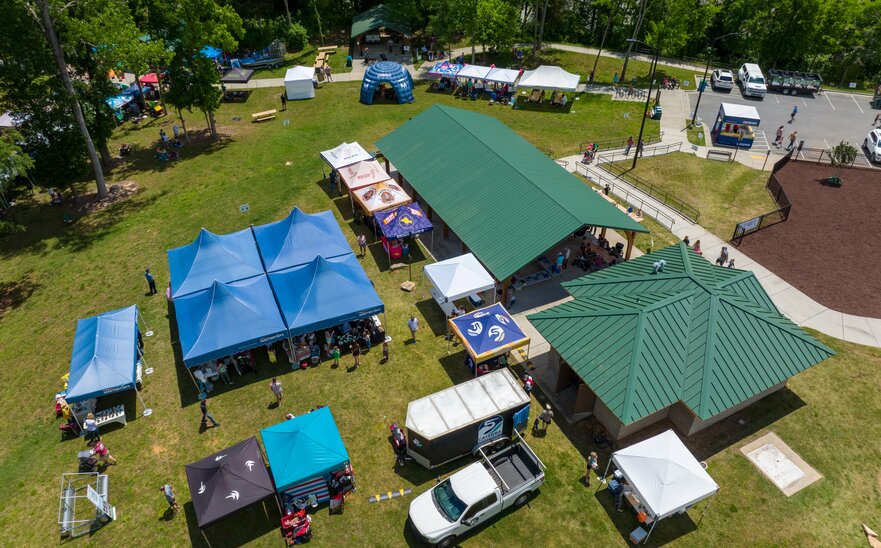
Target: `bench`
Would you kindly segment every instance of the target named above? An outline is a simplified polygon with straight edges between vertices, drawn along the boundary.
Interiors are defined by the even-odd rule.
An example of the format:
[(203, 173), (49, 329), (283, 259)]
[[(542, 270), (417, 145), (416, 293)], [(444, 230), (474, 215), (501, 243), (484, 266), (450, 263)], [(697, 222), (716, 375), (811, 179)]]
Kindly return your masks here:
[(317, 51), (320, 52), (331, 54), (335, 53), (335, 52), (338, 47), (339, 46), (333, 45), (331, 46), (327, 46), (319, 47)]
[(706, 158), (711, 159), (727, 161), (732, 161), (732, 153), (726, 150), (710, 149), (709, 148)]
[(252, 122), (260, 122), (270, 120), (276, 118), (277, 110), (273, 109), (270, 110), (252, 114)]
[(124, 426), (128, 423), (126, 421), (124, 405), (121, 404), (114, 407), (109, 408), (96, 413), (95, 414), (95, 419), (99, 428), (100, 427), (114, 422), (118, 422)]

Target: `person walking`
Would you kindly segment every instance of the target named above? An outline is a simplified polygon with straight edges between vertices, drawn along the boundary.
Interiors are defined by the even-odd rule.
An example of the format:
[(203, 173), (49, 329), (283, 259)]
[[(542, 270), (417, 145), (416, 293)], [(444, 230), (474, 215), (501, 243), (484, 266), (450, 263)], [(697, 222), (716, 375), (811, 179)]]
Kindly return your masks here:
[(201, 422), (201, 426), (203, 427), (207, 426), (207, 421), (210, 420), (213, 426), (218, 427), (221, 425), (213, 416), (208, 410), (208, 397), (200, 401), (200, 408), (202, 415)]
[(411, 333), (411, 337), (413, 344), (417, 344), (417, 332), (419, 329), (419, 321), (412, 314), (407, 324), (409, 329)]
[(584, 480), (585, 486), (589, 486), (591, 473), (596, 473), (599, 467), (598, 458), (596, 452), (591, 452), (588, 457), (586, 464), (586, 469), (585, 476)]
[(793, 123), (795, 118), (798, 113), (798, 109), (797, 105), (795, 105), (791, 113), (791, 117), (788, 123), (792, 124)]
[(94, 414), (90, 412), (87, 414), (86, 419), (83, 424), (84, 434), (86, 441), (90, 442), (94, 440), (100, 440), (100, 435), (97, 423)]
[(627, 145), (625, 151), (625, 156), (628, 156), (631, 149), (634, 143), (634, 141), (633, 136), (629, 136), (627, 140)]
[(783, 145), (782, 144), (784, 132), (784, 127), (782, 124), (776, 131), (775, 139), (773, 143), (778, 148)]
[(546, 432), (548, 427), (551, 423), (553, 419), (553, 413), (552, 408), (550, 404), (546, 404), (545, 409), (540, 415), (539, 418), (542, 424), (542, 431)]
[(877, 124), (881, 123), (881, 113), (877, 114), (876, 114), (875, 118), (872, 124), (874, 126)]
[(112, 465), (118, 464), (116, 460), (110, 453), (103, 441), (99, 440), (96, 440), (90, 443), (90, 447), (92, 447), (93, 454), (97, 455), (98, 461)]
[(724, 266), (726, 262), (727, 262), (729, 258), (729, 254), (727, 246), (722, 246), (719, 257), (716, 260), (716, 264), (719, 266)]
[(638, 157), (643, 157), (644, 153), (644, 140), (640, 139), (637, 145), (637, 149), (636, 153), (640, 156)]
[(287, 101), (286, 92), (284, 92), (280, 94), (281, 108), (282, 111), (286, 111), (286, 105)]
[(332, 74), (332, 69), (330, 65), (329, 64), (325, 66), (324, 71), (326, 81), (332, 82), (333, 81)]
[(613, 77), (613, 88), (617, 88), (617, 87), (619, 80), (618, 72), (616, 70)]
[(172, 510), (176, 513), (180, 510), (180, 506), (176, 501), (176, 497), (170, 484), (165, 484), (159, 488), (163, 493), (167, 502)]
[(360, 345), (356, 342), (353, 341), (350, 346), (350, 348), (354, 361), (354, 369), (357, 369), (360, 365), (360, 358), (361, 352)]
[(339, 367), (340, 358), (341, 354), (340, 349), (337, 345), (334, 345), (332, 349), (331, 353), (333, 360), (333, 367), (335, 368)]
[(362, 257), (366, 255), (367, 241), (366, 236), (362, 233), (357, 236), (357, 242), (359, 246), (359, 250)]
[(798, 131), (793, 131), (789, 136), (789, 143), (786, 148), (785, 150), (790, 151), (795, 147), (795, 145), (798, 135)]
[(150, 295), (153, 295), (157, 293), (156, 284), (155, 279), (150, 270), (150, 268), (146, 268), (145, 273), (145, 277), (147, 281)]
[(388, 342), (384, 341), (383, 343), (382, 350), (382, 362), (380, 362), (384, 364), (389, 362), (389, 349)]
[(278, 381), (276, 377), (273, 377), (271, 382), (269, 386), (276, 399), (277, 407), (283, 398), (283, 394), (282, 387), (281, 383)]

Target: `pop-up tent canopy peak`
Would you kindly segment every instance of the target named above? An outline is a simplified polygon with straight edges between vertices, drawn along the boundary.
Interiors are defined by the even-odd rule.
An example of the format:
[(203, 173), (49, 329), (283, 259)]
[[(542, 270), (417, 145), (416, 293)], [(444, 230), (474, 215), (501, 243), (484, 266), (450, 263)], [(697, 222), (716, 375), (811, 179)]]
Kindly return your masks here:
[(383, 235), (388, 239), (398, 239), (412, 236), (433, 230), (433, 225), (416, 202), (410, 204), (402, 205), (394, 209), (378, 213), (377, 216), (377, 221)]
[(483, 79), (490, 82), (513, 85), (520, 75), (520, 71), (511, 69), (493, 67), (490, 71)]
[(169, 250), (168, 253), (171, 287), (173, 298), (193, 293), (210, 287), (214, 281), (229, 282), (245, 279), (265, 273), (250, 228), (229, 234), (219, 235), (202, 228), (197, 238), (190, 244)]
[(522, 76), (518, 85), (522, 89), (541, 89), (550, 90), (577, 91), (577, 87), (580, 79), (580, 75), (570, 73), (557, 66), (542, 65), (531, 71), (525, 71)]
[(72, 403), (128, 389), (136, 389), (137, 363), (137, 320), (138, 310), (136, 305), (78, 320), (73, 348), (66, 400)]
[(412, 198), (395, 181), (390, 179), (353, 191), (355, 200), (368, 215), (373, 215), (374, 213), (412, 202)]
[(285, 338), (288, 333), (267, 278), (265, 274), (248, 279), (227, 283), (215, 281), (210, 288), (174, 300), (182, 354), (185, 365), (190, 367)]
[(313, 214), (306, 213), (295, 207), (285, 219), (267, 224), (253, 227), (253, 231), (266, 272), (273, 272), (309, 263), (320, 255), (328, 259), (353, 253), (334, 216), (329, 210)]
[(329, 164), (332, 169), (337, 169), (363, 161), (373, 159), (373, 156), (368, 153), (359, 143), (344, 143), (332, 149), (320, 152), (321, 157)]
[(277, 424), (261, 430), (261, 434), (274, 481), (277, 490), (282, 491), (308, 480), (324, 476), (342, 468), (349, 462), (349, 457), (338, 428), (328, 407), (323, 407), (314, 411)]
[(295, 336), (378, 314), (384, 312), (384, 305), (354, 254), (329, 259), (319, 256), (310, 263), (270, 274), (269, 276), (290, 335)]
[(387, 172), (381, 167), (380, 163), (374, 160), (365, 160), (339, 169), (339, 175), (343, 182), (350, 191), (377, 183), (391, 178)]
[(285, 91), (287, 99), (292, 100), (306, 99), (315, 97), (313, 79), (315, 76), (315, 69), (303, 66), (295, 66), (287, 70), (284, 79)]
[(437, 77), (455, 78), (460, 71), (465, 67), (461, 64), (451, 63), (448, 61), (440, 61), (431, 68), (428, 73), (430, 76)]
[(471, 252), (463, 255), (424, 266), (424, 274), (437, 289), (440, 295), (446, 302), (453, 301), (466, 297), (472, 294), (489, 290), (495, 288), (495, 281), (491, 274), (484, 268)]
[(453, 330), (463, 343), (467, 351), (476, 363), (481, 363), (492, 358), (529, 344), (531, 340), (520, 328), (500, 302), (448, 320)]
[(491, 67), (466, 64), (457, 74), (457, 78), (467, 78), (481, 80), (485, 79), (485, 78), (492, 69)]
[(256, 437), (252, 437), (186, 466), (186, 474), (198, 525), (203, 528), (237, 511), (274, 495), (275, 490)]
[(206, 45), (199, 51), (203, 56), (210, 59), (217, 59), (223, 57), (223, 51), (220, 49), (210, 45)]

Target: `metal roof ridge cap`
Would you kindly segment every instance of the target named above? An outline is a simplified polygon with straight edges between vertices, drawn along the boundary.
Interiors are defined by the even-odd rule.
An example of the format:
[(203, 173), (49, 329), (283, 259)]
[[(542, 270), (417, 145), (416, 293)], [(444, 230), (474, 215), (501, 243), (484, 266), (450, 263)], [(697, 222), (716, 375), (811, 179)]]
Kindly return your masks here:
[[(629, 420), (630, 415), (628, 411), (632, 405), (635, 389), (635, 375), (634, 369), (636, 368), (639, 357), (639, 349), (642, 347), (645, 329), (644, 324), (645, 312), (641, 311), (638, 315), (637, 324), (634, 329), (635, 337), (632, 347), (632, 354), (628, 370), (627, 383), (622, 411)], [(631, 420), (627, 422), (622, 418), (622, 422), (626, 424), (636, 422)]]
[(710, 300), (709, 304), (708, 317), (711, 319), (708, 323), (706, 335), (706, 349), (704, 355), (702, 370), (701, 386), (699, 402), (700, 413), (692, 410), (699, 418), (703, 419), (711, 417), (713, 415), (702, 416), (706, 411), (709, 384), (713, 375), (711, 370), (712, 358), (715, 353), (715, 346), (714, 342), (716, 335), (716, 329), (718, 321), (718, 316), (716, 313), (720, 296), (712, 292), (709, 296)]
[(659, 301), (648, 306), (643, 309), (646, 312), (653, 312), (683, 299), (695, 297), (698, 293), (698, 289), (690, 289), (675, 293), (673, 293), (669, 296), (664, 298)]
[[(668, 273), (649, 274), (638, 276), (632, 276), (613, 278), (600, 278), (585, 280), (585, 278), (589, 278), (592, 274), (587, 274), (579, 278), (561, 284), (564, 288), (575, 287), (581, 287), (593, 285), (600, 285), (613, 283), (649, 281), (659, 279), (665, 280), (682, 278), (689, 275), (683, 272), (672, 272)], [(620, 263), (625, 265), (628, 263)]]
[[(644, 311), (632, 308), (603, 311), (597, 311), (585, 310), (583, 313), (569, 312), (551, 316), (536, 318), (540, 320), (577, 319), (577, 318), (590, 317), (622, 316), (629, 315), (637, 315)], [(533, 317), (552, 311), (554, 309), (548, 309), (540, 312), (526, 317), (530, 322)]]

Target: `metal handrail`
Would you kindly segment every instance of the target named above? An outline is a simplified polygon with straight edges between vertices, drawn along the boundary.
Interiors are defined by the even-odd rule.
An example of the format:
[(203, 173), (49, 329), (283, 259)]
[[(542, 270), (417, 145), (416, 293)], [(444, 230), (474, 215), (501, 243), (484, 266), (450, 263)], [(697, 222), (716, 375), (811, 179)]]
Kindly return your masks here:
[[(691, 221), (697, 223), (700, 216), (700, 210), (668, 192), (656, 186), (650, 182), (636, 175), (627, 172), (628, 168), (612, 163), (607, 163), (603, 167), (612, 174), (624, 179), (633, 186), (654, 198), (658, 199)], [(620, 173), (613, 173), (620, 170)]]
[[(588, 146), (595, 144), (597, 145), (599, 150), (612, 150), (620, 148), (625, 148), (627, 144), (628, 137), (608, 139), (601, 141), (594, 141), (580, 144), (579, 150), (582, 154), (586, 151)], [(656, 135), (651, 135), (644, 138), (645, 145), (657, 143), (661, 142), (661, 134)]]
[(644, 198), (645, 194), (637, 189), (636, 193), (632, 192), (627, 182), (623, 182), (618, 179), (605, 176), (589, 166), (581, 162), (576, 162), (575, 167), (575, 172), (582, 175), (595, 185), (601, 187), (608, 184), (613, 193), (620, 198), (631, 207), (641, 210), (645, 214), (668, 228), (672, 231), (675, 224), (676, 220), (656, 206), (652, 202), (647, 203)]

